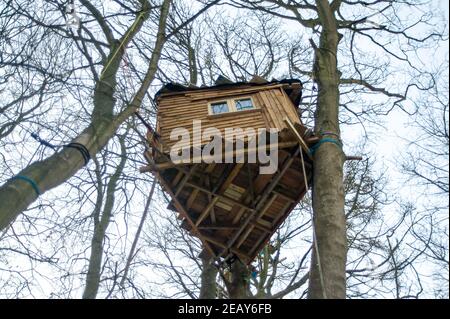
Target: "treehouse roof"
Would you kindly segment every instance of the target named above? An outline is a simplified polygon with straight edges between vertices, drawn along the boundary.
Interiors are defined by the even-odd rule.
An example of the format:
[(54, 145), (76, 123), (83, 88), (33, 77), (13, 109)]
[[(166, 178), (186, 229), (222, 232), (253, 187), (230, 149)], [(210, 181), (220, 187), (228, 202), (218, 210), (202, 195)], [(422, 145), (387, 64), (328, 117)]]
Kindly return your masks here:
[(216, 80), (214, 86), (204, 86), (200, 87), (194, 86), (187, 86), (176, 83), (166, 83), (155, 95), (155, 101), (162, 97), (183, 94), (189, 92), (198, 92), (214, 90), (235, 90), (239, 88), (262, 87), (277, 85), (281, 85), (295, 107), (298, 107), (301, 100), (302, 92), (302, 82), (298, 79), (292, 79), (274, 80), (268, 81), (261, 77), (257, 76), (253, 77), (249, 82), (233, 82), (222, 76), (219, 76)]

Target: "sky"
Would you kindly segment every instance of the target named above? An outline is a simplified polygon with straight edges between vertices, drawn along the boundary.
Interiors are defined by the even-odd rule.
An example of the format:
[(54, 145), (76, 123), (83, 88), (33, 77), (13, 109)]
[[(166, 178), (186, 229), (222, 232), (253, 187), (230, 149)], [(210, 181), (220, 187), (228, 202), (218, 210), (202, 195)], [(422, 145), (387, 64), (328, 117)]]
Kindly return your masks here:
[[(398, 173), (398, 155), (407, 144), (401, 140), (400, 136), (404, 135), (408, 125), (409, 117), (404, 113), (399, 111), (395, 111), (387, 118), (385, 123), (381, 126), (376, 128), (377, 132), (377, 138), (372, 138), (367, 148), (367, 153), (371, 152), (377, 156), (379, 165), (378, 169), (381, 171), (386, 170), (386, 174), (399, 182), (389, 185), (395, 189), (400, 189), (403, 196), (408, 197), (416, 197), (415, 189), (409, 187), (405, 187), (401, 183)], [(349, 146), (359, 139), (362, 133), (361, 128), (355, 127), (355, 129), (345, 128), (343, 134), (344, 143), (348, 142), (345, 150), (350, 151)], [(446, 1), (439, 1), (439, 5), (445, 14), (448, 21), (449, 11), (449, 3)], [(294, 28), (299, 28), (297, 23), (289, 22), (284, 26), (289, 29)], [(446, 54), (448, 58), (448, 46), (447, 49), (442, 49), (439, 54), (440, 59)], [(46, 295), (47, 291), (42, 291), (42, 295)], [(430, 61), (435, 59), (430, 54)], [(348, 154), (351, 155), (367, 155), (366, 154)]]
[(439, 5), (442, 9), (447, 19), (448, 22), (449, 16), (449, 1), (443, 0), (437, 0), (439, 1)]

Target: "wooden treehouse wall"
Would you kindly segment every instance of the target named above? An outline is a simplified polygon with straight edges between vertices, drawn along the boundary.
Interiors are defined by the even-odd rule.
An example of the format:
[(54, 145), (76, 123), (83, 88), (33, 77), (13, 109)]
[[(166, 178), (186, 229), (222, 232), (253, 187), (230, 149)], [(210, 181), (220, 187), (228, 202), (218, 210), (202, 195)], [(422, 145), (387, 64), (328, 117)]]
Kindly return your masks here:
[[(274, 128), (281, 131), (287, 127), (283, 120), (287, 117), (294, 123), (300, 124), (300, 120), (295, 107), (280, 85), (273, 85), (271, 86), (222, 90), (192, 91), (181, 93), (164, 94), (159, 97), (158, 102), (158, 128), (164, 147), (164, 151), (168, 152), (171, 146), (178, 142), (177, 140), (171, 141), (170, 136), (173, 129), (181, 127), (187, 129), (193, 138), (193, 120), (201, 120), (202, 130), (209, 128), (216, 128), (220, 130), (223, 137), (226, 127), (247, 129), (252, 128), (256, 130), (259, 128)], [(208, 112), (208, 103), (226, 98), (237, 98), (239, 97), (252, 97), (253, 101), (255, 105), (255, 109), (211, 115)], [(202, 145), (208, 142), (203, 140)]]

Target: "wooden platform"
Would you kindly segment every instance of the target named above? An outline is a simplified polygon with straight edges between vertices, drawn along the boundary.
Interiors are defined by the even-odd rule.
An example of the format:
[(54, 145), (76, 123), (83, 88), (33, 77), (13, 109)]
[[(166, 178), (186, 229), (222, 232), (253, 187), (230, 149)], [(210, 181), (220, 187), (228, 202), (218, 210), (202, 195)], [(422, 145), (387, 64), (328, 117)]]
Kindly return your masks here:
[(151, 171), (172, 199), (168, 208), (178, 213), (178, 217), (181, 221), (181, 227), (202, 241), (204, 248), (202, 253), (218, 258), (234, 254), (245, 263), (251, 263), (273, 234), (305, 194), (306, 190), (299, 152), (303, 152), (308, 183), (310, 182), (312, 171), (312, 163), (304, 149), (300, 146), (298, 138), (293, 134), (280, 134), (278, 157), (278, 170), (273, 174), (259, 175), (259, 163), (202, 163), (175, 165), (162, 155), (147, 151), (146, 158), (152, 164), (142, 171)]
[[(145, 155), (149, 165), (141, 171), (151, 171), (171, 198), (169, 208), (177, 212), (182, 227), (202, 241), (204, 248), (202, 254), (224, 259), (233, 253), (245, 263), (250, 263), (305, 194), (306, 190), (300, 154), (304, 155), (307, 180), (311, 178), (312, 164), (309, 154), (308, 143), (314, 143), (313, 138), (308, 139), (308, 131), (301, 121), (298, 108), (302, 93), (302, 82), (297, 79), (290, 79), (267, 81), (257, 76), (248, 82), (234, 83), (220, 76), (215, 85), (208, 87), (189, 87), (173, 83), (165, 84), (154, 97), (158, 106), (156, 130), (147, 136), (150, 148)], [(226, 133), (228, 128), (241, 129), (233, 140), (252, 141), (256, 140), (246, 132), (262, 129), (278, 132), (278, 167), (274, 174), (260, 174), (260, 163), (235, 163), (206, 163), (204, 158), (195, 158), (186, 164), (169, 159), (170, 150), (192, 150), (195, 145), (196, 150), (210, 142), (210, 135), (196, 134), (200, 131), (211, 129), (215, 131), (214, 136), (230, 140)], [(189, 134), (190, 139), (172, 140), (171, 136), (175, 129), (182, 129)], [(247, 146), (247, 150), (231, 151), (227, 154), (235, 158), (254, 150), (255, 146)], [(223, 110), (213, 111), (212, 104), (222, 104)], [(245, 109), (236, 107), (243, 100), (247, 101)]]

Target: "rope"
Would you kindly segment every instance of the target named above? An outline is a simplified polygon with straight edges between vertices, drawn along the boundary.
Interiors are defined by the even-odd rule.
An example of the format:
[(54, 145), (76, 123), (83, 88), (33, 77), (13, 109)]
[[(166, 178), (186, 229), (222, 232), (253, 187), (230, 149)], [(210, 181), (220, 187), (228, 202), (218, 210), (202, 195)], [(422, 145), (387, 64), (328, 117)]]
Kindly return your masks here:
[(37, 133), (31, 133), (31, 137), (41, 144), (54, 150), (58, 147), (54, 145), (43, 139), (39, 137)]
[(66, 145), (64, 145), (64, 147), (69, 148), (73, 148), (79, 151), (81, 154), (84, 160), (84, 166), (86, 166), (89, 161), (91, 157), (89, 152), (87, 148), (83, 145), (82, 144), (73, 142)]
[(137, 24), (142, 17), (144, 16), (145, 12), (146, 11), (142, 12), (141, 12), (128, 31), (125, 35), (123, 39), (115, 51), (113, 55), (109, 60), (107, 64), (102, 71), (100, 78), (102, 78), (104, 74), (109, 67), (121, 48), (124, 44), (128, 37), (134, 30), (136, 28)]
[(31, 133), (31, 136), (37, 141), (41, 144), (54, 150), (55, 151), (60, 147), (72, 148), (78, 150), (81, 154), (84, 160), (84, 165), (87, 165), (91, 157), (88, 149), (83, 145), (79, 143), (73, 142), (68, 144), (60, 145), (55, 145), (39, 137), (40, 136), (36, 133)]
[(322, 144), (327, 143), (332, 143), (336, 145), (342, 150), (342, 142), (338, 140), (333, 138), (329, 138), (325, 137), (318, 141), (317, 143), (310, 147), (310, 155), (313, 156), (317, 150)]
[(338, 139), (340, 139), (340, 136), (336, 133), (329, 131), (320, 131), (319, 133), (322, 135), (330, 135), (334, 136)]
[(15, 176), (10, 179), (11, 181), (17, 179), (22, 180), (30, 184), (38, 196), (41, 194), (41, 193), (36, 182), (32, 179), (26, 176), (22, 175), (19, 175)]
[(135, 111), (137, 112), (134, 113), (144, 126), (151, 132), (152, 136), (152, 138), (154, 137), (158, 139), (160, 136), (152, 126), (141, 116), (139, 112)]

